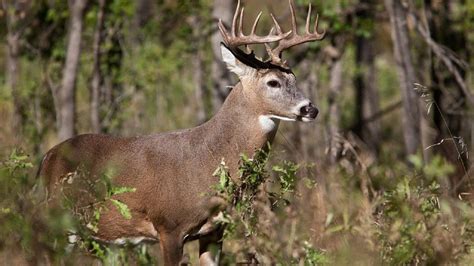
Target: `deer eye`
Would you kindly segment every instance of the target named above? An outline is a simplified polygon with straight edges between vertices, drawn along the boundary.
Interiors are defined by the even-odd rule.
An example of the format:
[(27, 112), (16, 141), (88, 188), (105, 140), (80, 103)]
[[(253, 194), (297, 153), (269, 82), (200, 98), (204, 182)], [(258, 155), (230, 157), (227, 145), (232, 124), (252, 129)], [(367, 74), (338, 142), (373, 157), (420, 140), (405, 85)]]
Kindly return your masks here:
[(276, 80), (271, 80), (267, 82), (267, 84), (268, 86), (273, 88), (277, 88), (281, 87), (280, 83)]

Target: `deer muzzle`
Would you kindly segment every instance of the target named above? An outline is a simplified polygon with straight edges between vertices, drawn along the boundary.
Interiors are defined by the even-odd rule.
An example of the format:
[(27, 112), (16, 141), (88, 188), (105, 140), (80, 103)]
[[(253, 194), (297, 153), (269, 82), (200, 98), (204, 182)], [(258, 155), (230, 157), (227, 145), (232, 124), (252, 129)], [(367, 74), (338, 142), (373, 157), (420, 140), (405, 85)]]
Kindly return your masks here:
[(299, 120), (306, 122), (313, 121), (317, 116), (319, 112), (319, 111), (310, 101), (310, 103), (301, 107), (300, 110)]

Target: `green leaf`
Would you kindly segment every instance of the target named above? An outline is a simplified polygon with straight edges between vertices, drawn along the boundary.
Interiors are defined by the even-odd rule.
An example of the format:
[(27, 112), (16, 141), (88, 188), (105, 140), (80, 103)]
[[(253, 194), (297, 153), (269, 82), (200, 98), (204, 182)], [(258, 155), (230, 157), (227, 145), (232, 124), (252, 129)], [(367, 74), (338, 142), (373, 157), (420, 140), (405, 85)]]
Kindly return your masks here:
[(106, 254), (105, 251), (101, 245), (95, 241), (93, 241), (91, 242), (92, 248), (91, 252), (96, 256), (103, 260), (106, 258)]
[(112, 187), (110, 191), (110, 196), (117, 195), (125, 193), (134, 192), (136, 191), (136, 188), (124, 187)]
[(127, 219), (131, 219), (131, 213), (127, 205), (123, 203), (120, 201), (114, 199), (110, 199), (111, 201), (116, 207), (122, 216)]

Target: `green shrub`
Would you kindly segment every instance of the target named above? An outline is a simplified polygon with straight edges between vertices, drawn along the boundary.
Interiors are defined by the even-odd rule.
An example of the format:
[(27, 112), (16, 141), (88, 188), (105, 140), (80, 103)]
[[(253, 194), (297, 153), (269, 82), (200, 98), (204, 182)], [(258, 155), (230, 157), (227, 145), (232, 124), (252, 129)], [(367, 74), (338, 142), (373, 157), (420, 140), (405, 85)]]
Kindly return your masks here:
[(229, 243), (232, 254), (226, 253), (223, 264), (231, 264), (244, 261), (248, 263), (257, 262), (265, 264), (272, 263), (303, 263), (307, 265), (320, 265), (328, 262), (325, 253), (315, 248), (304, 238), (295, 234), (289, 239), (281, 239), (290, 234), (291, 229), (296, 224), (282, 210), (291, 203), (292, 194), (295, 190), (297, 177), (298, 165), (286, 161), (279, 165), (275, 165), (271, 168), (275, 178), (266, 170), (269, 153), (263, 150), (258, 150), (253, 158), (241, 155), (239, 167), (239, 177), (231, 177), (224, 161), (220, 165), (214, 174), (220, 180), (215, 189), (218, 195), (228, 202), (228, 207), (220, 221), (225, 226), (224, 243)]
[(383, 260), (392, 265), (409, 264), (423, 264), (456, 263), (471, 246), (473, 225), (471, 219), (473, 214), (471, 208), (461, 208), (465, 203), (453, 199), (446, 195), (446, 191), (440, 184), (453, 170), (452, 166), (443, 161), (441, 157), (434, 157), (429, 164), (424, 165), (419, 157), (410, 157), (417, 173), (400, 178), (393, 189), (386, 191), (383, 195), (383, 199), (378, 211), (379, 236), (383, 247), (381, 251)]

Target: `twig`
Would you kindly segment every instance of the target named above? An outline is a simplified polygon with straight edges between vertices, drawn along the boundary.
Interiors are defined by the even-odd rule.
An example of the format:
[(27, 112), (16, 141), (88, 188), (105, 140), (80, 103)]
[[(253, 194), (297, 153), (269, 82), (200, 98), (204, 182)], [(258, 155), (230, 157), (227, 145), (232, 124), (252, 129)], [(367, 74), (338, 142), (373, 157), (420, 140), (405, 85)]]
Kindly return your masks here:
[[(462, 157), (463, 154), (466, 154), (466, 158), (468, 158), (468, 152), (464, 150), (467, 149), (462, 137), (458, 137), (453, 134), (441, 109), (437, 102), (434, 100), (427, 87), (421, 84), (415, 82), (414, 86), (415, 86), (414, 90), (419, 94), (421, 98), (424, 98), (424, 102), (429, 102), (430, 109), (432, 105), (439, 113), (443, 123), (447, 130), (450, 138), (446, 139), (443, 139), (439, 142), (429, 146), (425, 150), (429, 149), (433, 147), (441, 145), (445, 140), (453, 140), (454, 147), (458, 156), (458, 160), (461, 165), (465, 175), (464, 176), (452, 190), (456, 191), (465, 180), (468, 174), (468, 170), (464, 161)], [(469, 186), (472, 185), (469, 179)], [(461, 147), (458, 147), (458, 142)]]
[(402, 101), (400, 100), (394, 103), (393, 103), (384, 109), (379, 111), (371, 116), (358, 122), (350, 127), (349, 130), (353, 130), (358, 127), (371, 123), (396, 110), (402, 106)]
[(462, 61), (453, 56), (455, 53), (444, 47), (435, 42), (431, 37), (428, 30), (420, 21), (420, 20), (413, 10), (408, 7), (404, 6), (404, 8), (408, 14), (413, 20), (416, 26), (416, 29), (426, 42), (433, 52), (443, 63), (455, 78), (456, 82), (459, 86), (470, 103), (474, 106), (474, 95), (470, 91), (465, 82), (461, 74), (457, 68), (454, 63), (455, 63), (461, 66), (465, 65)]
[[(443, 139), (439, 142), (431, 145), (425, 148), (425, 150), (428, 150), (434, 147), (439, 146), (445, 142), (443, 141), (449, 141), (447, 140), (453, 141), (457, 146), (456, 141), (459, 143), (464, 143), (462, 138), (460, 137), (452, 137), (450, 138), (445, 138)], [(469, 158), (469, 156), (468, 152), (464, 150), (459, 150), (460, 154), (458, 154), (458, 158), (461, 159), (462, 154), (466, 154), (466, 158)], [(463, 149), (462, 145), (461, 148), (462, 149)]]

